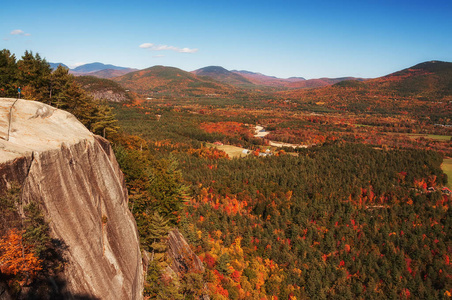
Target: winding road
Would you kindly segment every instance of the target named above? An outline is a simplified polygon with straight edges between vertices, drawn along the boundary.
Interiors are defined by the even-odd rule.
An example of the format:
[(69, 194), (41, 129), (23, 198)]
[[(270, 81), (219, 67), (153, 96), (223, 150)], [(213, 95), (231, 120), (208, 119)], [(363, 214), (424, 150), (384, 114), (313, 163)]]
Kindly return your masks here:
[[(270, 146), (279, 147), (291, 147), (295, 149), (296, 148), (308, 148), (308, 146), (307, 145), (295, 144), (286, 143), (275, 141), (273, 141), (269, 140), (269, 144)], [(255, 128), (255, 137), (263, 138), (267, 136), (270, 132), (269, 131), (265, 131), (264, 127), (260, 125), (256, 125)]]

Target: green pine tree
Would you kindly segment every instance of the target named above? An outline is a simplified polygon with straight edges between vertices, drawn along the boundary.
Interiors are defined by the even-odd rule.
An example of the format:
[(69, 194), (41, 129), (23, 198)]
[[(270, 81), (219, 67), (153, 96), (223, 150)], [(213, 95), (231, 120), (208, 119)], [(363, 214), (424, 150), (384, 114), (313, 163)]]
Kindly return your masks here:
[(9, 50), (4, 49), (0, 51), (0, 97), (17, 97), (17, 67), (15, 55), (11, 54)]
[(154, 260), (159, 262), (161, 267), (166, 266), (167, 262), (166, 253), (168, 246), (167, 239), (170, 228), (168, 224), (169, 220), (163, 218), (156, 210), (150, 219), (148, 231), (146, 237), (145, 236), (146, 243), (151, 251), (152, 251), (153, 259)]
[(45, 59), (42, 59), (39, 54), (34, 55), (31, 51), (27, 51), (17, 63), (18, 71), (18, 82), (22, 89), (23, 93), (23, 97), (29, 100), (35, 100), (49, 103), (50, 97), (50, 78), (52, 70), (50, 66)]
[(91, 126), (91, 131), (96, 134), (101, 135), (104, 137), (107, 137), (117, 133), (119, 129), (115, 116), (112, 111), (112, 108), (106, 105), (102, 104), (97, 107), (94, 114), (93, 118), (93, 122)]

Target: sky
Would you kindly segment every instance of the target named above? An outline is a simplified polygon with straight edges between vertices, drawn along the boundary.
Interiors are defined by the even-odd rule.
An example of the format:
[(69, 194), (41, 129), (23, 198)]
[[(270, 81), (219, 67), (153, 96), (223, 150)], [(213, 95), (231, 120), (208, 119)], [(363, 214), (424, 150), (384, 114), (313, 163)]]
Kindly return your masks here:
[(229, 70), (247, 70), (281, 78), (300, 77), (310, 78), (351, 76), (369, 78), (379, 77), (429, 60), (452, 61), (452, 0), (370, 0), (312, 1), (297, 0), (261, 1), (247, 0), (174, 1), (170, 0), (152, 1), (81, 0), (73, 1), (25, 1), (15, 0), (2, 3), (0, 11), (0, 49), (9, 49), (19, 59), (26, 50), (38, 53), (49, 62), (60, 62), (72, 67), (82, 64), (96, 62), (140, 69), (158, 65), (172, 66), (188, 71), (212, 65), (221, 66)]

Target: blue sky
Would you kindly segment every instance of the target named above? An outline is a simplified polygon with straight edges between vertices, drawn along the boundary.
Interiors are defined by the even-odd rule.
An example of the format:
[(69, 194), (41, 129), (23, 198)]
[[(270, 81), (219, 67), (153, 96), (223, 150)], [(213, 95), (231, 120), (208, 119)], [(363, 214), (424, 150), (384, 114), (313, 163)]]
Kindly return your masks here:
[(0, 11), (0, 49), (7, 48), (19, 57), (27, 50), (37, 52), (51, 62), (61, 62), (71, 66), (84, 63), (99, 62), (141, 69), (157, 65), (173, 66), (188, 71), (211, 65), (218, 65), (230, 70), (235, 69), (252, 71), (279, 77), (301, 76), (307, 78), (352, 76), (361, 77), (378, 77), (429, 60), (452, 61), (452, 0), (419, 0), (302, 1), (281, 0), (275, 1), (259, 0), (161, 1), (95, 1), (23, 1), (17, 0), (4, 2)]

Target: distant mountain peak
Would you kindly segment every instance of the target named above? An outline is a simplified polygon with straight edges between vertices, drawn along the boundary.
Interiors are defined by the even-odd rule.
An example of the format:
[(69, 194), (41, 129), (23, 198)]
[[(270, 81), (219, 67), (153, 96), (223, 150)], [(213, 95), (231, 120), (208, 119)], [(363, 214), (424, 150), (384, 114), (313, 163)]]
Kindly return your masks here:
[(208, 67), (201, 68), (195, 71), (218, 72), (222, 72), (227, 73), (231, 71), (229, 71), (223, 67), (219, 66), (206, 66)]
[(187, 72), (178, 68), (158, 65), (134, 72), (118, 77), (112, 79), (131, 91), (153, 97), (175, 96), (178, 95), (203, 96), (215, 94), (216, 95), (225, 95), (235, 93), (235, 89), (230, 86), (221, 83), (217, 81), (212, 80), (206, 76), (198, 76), (192, 72)]
[(451, 62), (447, 62), (436, 60), (431, 60), (433, 61), (428, 61), (421, 63), (418, 64), (410, 68), (411, 69), (420, 69), (433, 70), (437, 70), (443, 68), (445, 68), (450, 69), (452, 64)]
[(50, 66), (52, 70), (56, 70), (58, 67), (58, 66), (62, 65), (61, 66), (66, 68), (69, 69), (71, 69), (68, 66), (62, 63), (49, 63)]
[(72, 69), (67, 66), (66, 64), (60, 63), (55, 63), (49, 62), (50, 67), (54, 70), (60, 65), (70, 70), (71, 73), (75, 73), (77, 75), (84, 75), (88, 73), (92, 73), (100, 71), (108, 70), (123, 71), (123, 75), (128, 70), (137, 70), (130, 68), (126, 67), (122, 67), (109, 64), (105, 64), (98, 62), (90, 63), (81, 65), (76, 67)]
[(241, 75), (237, 73), (228, 70), (220, 66), (210, 66), (199, 69), (191, 72), (198, 76), (205, 76), (220, 82), (231, 85), (238, 86), (248, 86), (253, 84), (248, 79)]
[(105, 69), (97, 71), (87, 73), (83, 73), (79, 75), (86, 75), (93, 76), (98, 78), (102, 78), (106, 79), (121, 76), (131, 72), (137, 71), (137, 69), (127, 68), (123, 69)]
[(81, 73), (86, 73), (99, 71), (107, 69), (118, 70), (120, 70), (129, 69), (125, 67), (121, 67), (109, 64), (105, 64), (98, 62), (93, 62), (95, 63), (90, 63), (79, 66), (71, 70), (74, 72)]

